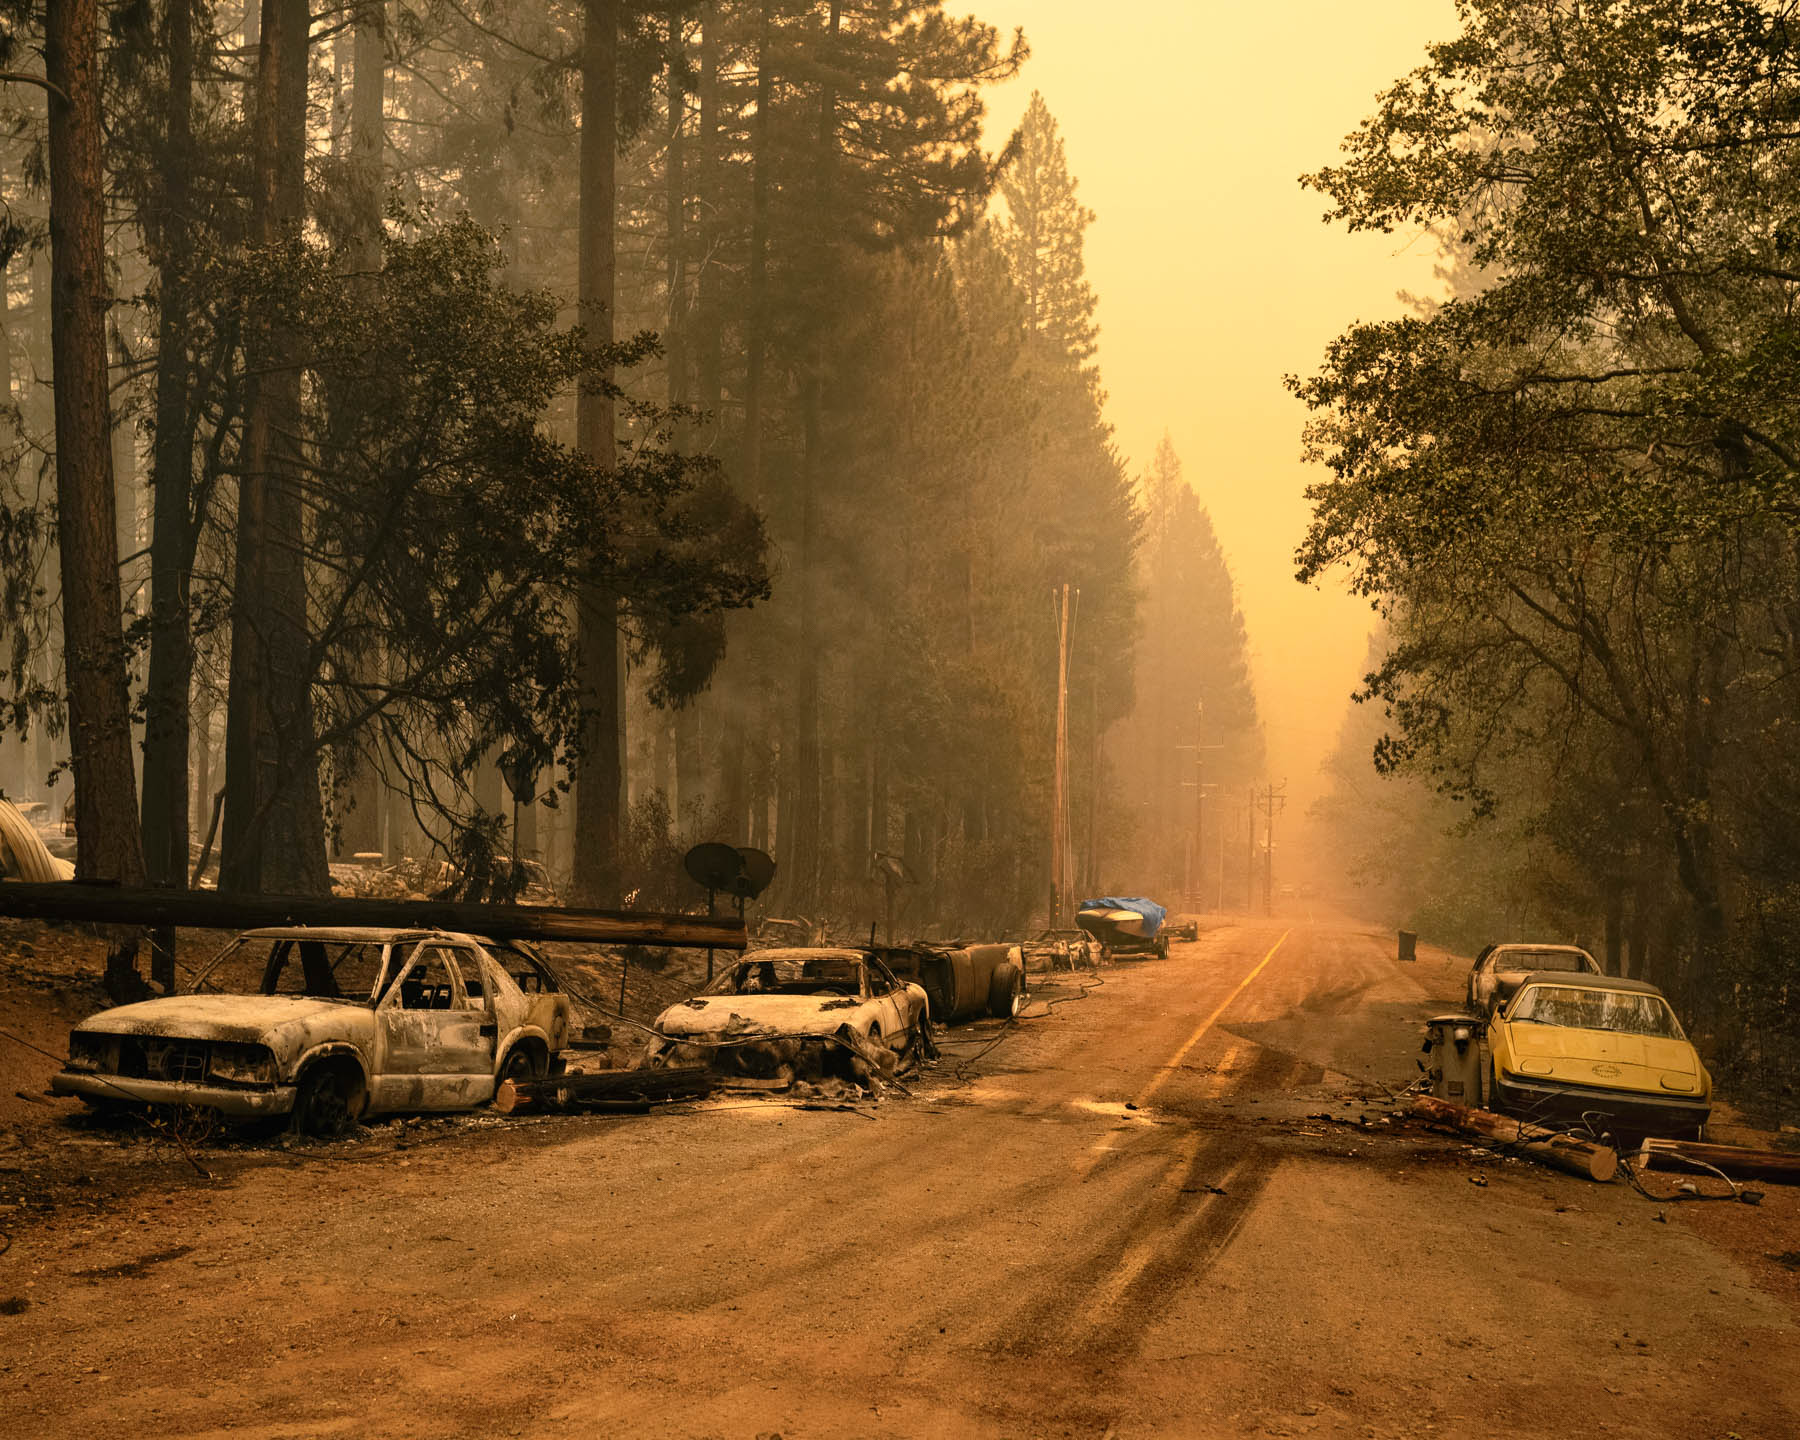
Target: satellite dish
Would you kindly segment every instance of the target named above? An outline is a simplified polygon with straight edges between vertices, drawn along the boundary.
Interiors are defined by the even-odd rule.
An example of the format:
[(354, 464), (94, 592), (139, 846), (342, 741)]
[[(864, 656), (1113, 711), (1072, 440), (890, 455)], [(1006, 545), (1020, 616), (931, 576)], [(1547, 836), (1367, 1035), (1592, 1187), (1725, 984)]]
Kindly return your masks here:
[(699, 885), (710, 891), (730, 891), (735, 893), (745, 867), (744, 857), (732, 846), (716, 842), (706, 842), (695, 846), (687, 852), (683, 862), (685, 870)]
[(730, 888), (734, 894), (745, 899), (754, 899), (764, 891), (772, 880), (776, 870), (776, 864), (769, 855), (758, 849), (745, 847), (736, 850), (742, 864), (742, 871)]

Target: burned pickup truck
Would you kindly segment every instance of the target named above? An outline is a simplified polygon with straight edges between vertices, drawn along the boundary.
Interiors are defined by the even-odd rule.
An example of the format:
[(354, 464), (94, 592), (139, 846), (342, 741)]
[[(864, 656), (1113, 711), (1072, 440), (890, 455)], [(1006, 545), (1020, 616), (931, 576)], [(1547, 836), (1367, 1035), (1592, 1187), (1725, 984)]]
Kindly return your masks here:
[(572, 1004), (548, 966), (529, 947), (441, 931), (301, 928), (251, 930), (234, 941), (200, 973), (188, 993), (109, 1009), (84, 1020), (70, 1035), (68, 1067), (51, 1079), (53, 1093), (77, 1096), (97, 1109), (150, 1105), (204, 1108), (234, 1119), (291, 1116), (296, 1130), (335, 1135), (361, 1117), (384, 1112), (464, 1110), (491, 1101), (501, 1079), (544, 1079), (559, 1063), (570, 1036)]

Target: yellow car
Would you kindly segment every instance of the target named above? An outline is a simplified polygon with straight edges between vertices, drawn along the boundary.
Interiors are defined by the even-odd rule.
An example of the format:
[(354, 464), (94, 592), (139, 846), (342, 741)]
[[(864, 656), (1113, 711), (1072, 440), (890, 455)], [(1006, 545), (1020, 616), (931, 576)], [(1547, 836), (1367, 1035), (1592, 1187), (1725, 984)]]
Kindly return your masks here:
[(1487, 1041), (1492, 1063), (1490, 1100), (1494, 1108), (1530, 1120), (1554, 1123), (1588, 1121), (1595, 1131), (1680, 1138), (1699, 1136), (1710, 1113), (1712, 1081), (1661, 991), (1641, 981), (1543, 971), (1525, 977), (1508, 1003), (1488, 1022)]

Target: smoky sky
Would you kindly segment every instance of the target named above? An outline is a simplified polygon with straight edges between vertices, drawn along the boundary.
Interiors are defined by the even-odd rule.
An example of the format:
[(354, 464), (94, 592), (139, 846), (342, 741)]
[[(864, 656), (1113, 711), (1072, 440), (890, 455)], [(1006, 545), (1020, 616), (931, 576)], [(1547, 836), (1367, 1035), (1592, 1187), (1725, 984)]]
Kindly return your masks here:
[(1137, 473), (1167, 429), (1231, 561), (1245, 611), (1273, 778), (1287, 776), (1300, 811), (1319, 788), (1317, 771), (1359, 676), (1372, 615), (1340, 590), (1307, 591), (1294, 582), (1291, 555), (1308, 515), (1301, 491), (1313, 476), (1300, 460), (1302, 409), (1283, 389), (1283, 374), (1311, 372), (1330, 339), (1354, 321), (1394, 314), (1400, 290), (1433, 295), (1434, 244), (1430, 235), (1354, 236), (1322, 223), (1323, 198), (1298, 186), (1297, 176), (1325, 166), (1383, 88), (1424, 60), (1424, 45), (1457, 33), (1450, 0), (1273, 0), (1269, 3), (1142, 0), (1130, 5), (1095, 5), (1092, 0), (968, 0), (964, 7), (1001, 26), (1023, 25), (1033, 53), (1019, 80), (989, 92), (992, 143), (1001, 144), (1036, 88), (1058, 120), (1083, 201), (1098, 216), (1088, 233), (1087, 265), (1099, 302), (1101, 370), (1117, 442)]

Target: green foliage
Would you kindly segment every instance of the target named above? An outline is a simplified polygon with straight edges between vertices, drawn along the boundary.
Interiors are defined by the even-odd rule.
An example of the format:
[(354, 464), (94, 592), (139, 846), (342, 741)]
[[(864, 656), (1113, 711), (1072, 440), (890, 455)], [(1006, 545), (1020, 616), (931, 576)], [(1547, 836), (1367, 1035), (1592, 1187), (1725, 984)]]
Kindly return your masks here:
[[(540, 417), (575, 383), (595, 383), (587, 338), (559, 325), (556, 298), (503, 284), (505, 258), (493, 236), (465, 217), (439, 222), (423, 215), (392, 224), (376, 276), (347, 276), (333, 252), (301, 243), (249, 254), (233, 299), (243, 312), (275, 321), (296, 340), (298, 362), (333, 405), (311, 409), (306, 492), (316, 747), (364, 747), (366, 762), (405, 773), (448, 821), (467, 815), (465, 777), (497, 747), (544, 764), (575, 758), (580, 725), (569, 596), (594, 583), (627, 597), (637, 655), (646, 660), (686, 621), (678, 653), (655, 673), (671, 695), (702, 685), (722, 648), (706, 619), (768, 595), (759, 522), (721, 487), (716, 462), (669, 447), (670, 416), (650, 405), (635, 405), (638, 438), (608, 467), (547, 435)], [(655, 352), (653, 339), (642, 335), (604, 350), (607, 365), (625, 372)]]
[[(1766, 897), (1794, 879), (1792, 711), (1800, 669), (1795, 384), (1800, 346), (1791, 237), (1800, 233), (1799, 142), (1791, 127), (1800, 81), (1784, 12), (1733, 0), (1648, 0), (1628, 5), (1467, 0), (1461, 33), (1383, 95), (1336, 164), (1310, 178), (1349, 229), (1434, 228), (1475, 273), (1450, 301), (1410, 317), (1356, 326), (1333, 343), (1317, 376), (1291, 384), (1314, 413), (1308, 444), (1331, 477), (1310, 489), (1316, 517), (1296, 558), (1302, 580), (1339, 568), (1390, 620), (1390, 642), (1366, 693), (1385, 704), (1392, 728), (1374, 747), (1380, 768), (1420, 776), (1513, 836), (1548, 836), (1557, 864), (1539, 863), (1533, 888), (1553, 914), (1609, 912), (1701, 1015), (1744, 1008), (1719, 971)], [(1654, 893), (1672, 869), (1681, 904)]]

